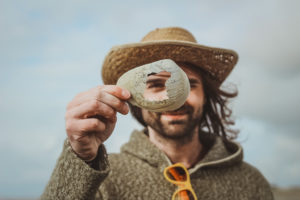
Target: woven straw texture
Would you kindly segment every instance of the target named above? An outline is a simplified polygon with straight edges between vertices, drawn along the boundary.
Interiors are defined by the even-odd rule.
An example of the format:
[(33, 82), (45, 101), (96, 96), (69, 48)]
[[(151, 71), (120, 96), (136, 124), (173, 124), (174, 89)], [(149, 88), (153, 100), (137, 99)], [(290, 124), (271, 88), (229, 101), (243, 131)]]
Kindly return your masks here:
[(162, 59), (171, 59), (177, 62), (185, 62), (190, 63), (205, 70), (211, 77), (214, 80), (221, 84), (230, 73), (237, 62), (238, 58), (237, 53), (231, 50), (204, 46), (197, 43), (195, 39), (191, 33), (184, 29), (176, 27), (171, 27), (169, 28), (163, 28), (152, 31), (145, 36), (140, 43), (127, 44), (113, 47), (104, 60), (102, 68), (102, 76), (104, 84), (115, 84), (120, 76), (127, 71), (133, 68)]

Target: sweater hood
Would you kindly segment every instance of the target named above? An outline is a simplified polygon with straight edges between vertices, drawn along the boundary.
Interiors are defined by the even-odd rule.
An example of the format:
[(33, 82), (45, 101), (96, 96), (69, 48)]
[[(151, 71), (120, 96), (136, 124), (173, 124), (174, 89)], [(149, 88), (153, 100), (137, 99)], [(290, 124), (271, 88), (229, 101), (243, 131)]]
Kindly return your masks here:
[[(241, 162), (243, 158), (243, 151), (241, 146), (237, 143), (230, 141), (224, 142), (221, 137), (213, 137), (213, 141), (203, 159), (198, 162), (194, 167), (189, 169), (189, 173), (193, 173), (201, 168), (212, 167), (224, 167), (234, 165)], [(144, 132), (135, 130), (131, 135), (129, 142), (125, 144), (121, 147), (121, 153), (129, 154), (139, 159), (144, 161), (155, 167), (159, 167), (162, 172), (168, 165), (172, 164), (166, 155), (152, 143), (150, 141), (147, 136)], [(200, 141), (204, 144), (207, 142), (202, 140)]]

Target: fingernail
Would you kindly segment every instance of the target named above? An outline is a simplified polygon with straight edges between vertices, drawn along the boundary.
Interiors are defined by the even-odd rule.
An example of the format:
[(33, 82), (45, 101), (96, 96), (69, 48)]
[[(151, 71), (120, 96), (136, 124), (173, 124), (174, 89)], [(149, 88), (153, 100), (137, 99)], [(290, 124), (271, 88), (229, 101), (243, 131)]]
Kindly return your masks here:
[(130, 96), (130, 95), (129, 91), (125, 90), (124, 91), (123, 89), (122, 94), (125, 98), (129, 98)]
[(129, 111), (129, 107), (127, 103), (125, 103), (125, 106), (124, 104), (122, 111), (123, 109), (124, 114), (127, 114)]

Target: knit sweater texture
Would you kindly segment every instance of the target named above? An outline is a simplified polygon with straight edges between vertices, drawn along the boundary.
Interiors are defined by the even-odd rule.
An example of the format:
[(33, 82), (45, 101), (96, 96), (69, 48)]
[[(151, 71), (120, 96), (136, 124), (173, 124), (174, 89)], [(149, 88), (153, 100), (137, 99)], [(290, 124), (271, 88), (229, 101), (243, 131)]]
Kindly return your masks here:
[[(41, 198), (49, 200), (87, 200), (91, 199), (102, 200), (116, 200), (120, 199), (129, 200), (171, 200), (173, 193), (177, 190), (177, 186), (169, 182), (163, 177), (163, 169), (171, 164), (166, 155), (150, 142), (146, 134), (140, 131), (134, 131), (131, 136), (129, 142), (123, 145), (119, 154), (114, 154), (106, 155), (104, 146), (99, 147), (98, 159), (99, 161), (97, 170), (92, 168), (75, 155), (66, 139), (64, 146), (63, 151), (57, 162), (56, 166)], [(242, 149), (239, 144), (232, 142), (226, 142), (225, 144), (221, 138), (216, 137), (213, 142), (204, 158), (189, 170), (192, 186), (199, 200), (273, 200), (273, 195), (269, 184), (260, 172), (255, 168), (242, 160), (243, 156)]]

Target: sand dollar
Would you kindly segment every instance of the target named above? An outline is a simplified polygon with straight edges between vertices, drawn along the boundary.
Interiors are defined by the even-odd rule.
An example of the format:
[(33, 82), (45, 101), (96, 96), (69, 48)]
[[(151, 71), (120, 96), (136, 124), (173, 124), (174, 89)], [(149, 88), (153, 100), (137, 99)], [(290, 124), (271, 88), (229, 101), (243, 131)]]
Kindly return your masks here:
[[(173, 61), (169, 59), (164, 59), (151, 63), (140, 66), (128, 71), (121, 76), (117, 82), (116, 86), (117, 85), (130, 91), (131, 95), (129, 102), (134, 105), (154, 112), (161, 112), (175, 110), (182, 106), (185, 102), (188, 96), (190, 91), (190, 87), (189, 80), (185, 72)], [(167, 79), (165, 83), (167, 94), (167, 98), (162, 100), (149, 100), (144, 97), (144, 92), (146, 88), (147, 79), (149, 75), (153, 74), (157, 74), (161, 72), (170, 72), (171, 76)]]

